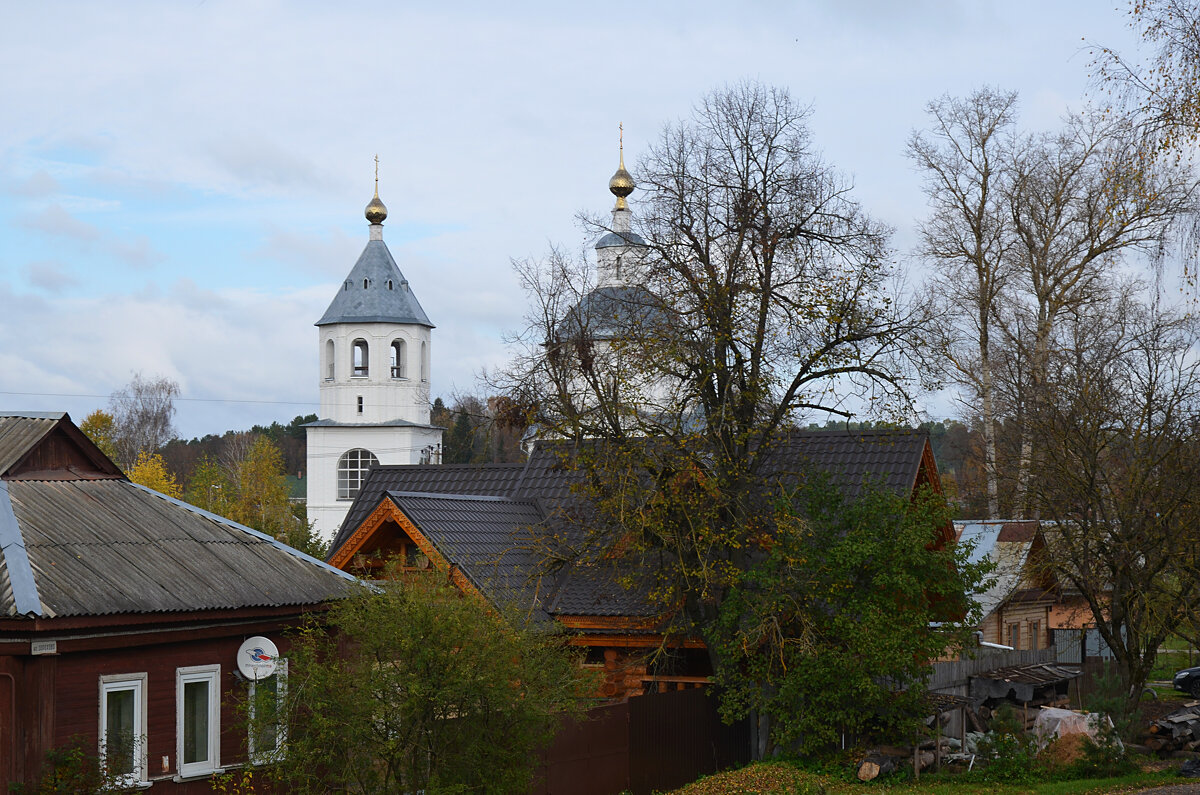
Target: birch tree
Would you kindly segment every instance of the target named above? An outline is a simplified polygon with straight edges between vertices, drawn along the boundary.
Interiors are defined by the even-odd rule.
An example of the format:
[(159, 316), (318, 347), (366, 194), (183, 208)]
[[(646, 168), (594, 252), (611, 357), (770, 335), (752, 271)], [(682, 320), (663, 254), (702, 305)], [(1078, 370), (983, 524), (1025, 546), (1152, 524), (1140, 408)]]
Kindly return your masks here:
[(921, 226), (921, 254), (935, 264), (938, 274), (931, 287), (940, 295), (939, 323), (934, 326), (953, 380), (966, 387), (977, 400), (982, 415), (983, 451), (988, 516), (999, 517), (995, 390), (993, 368), (993, 329), (996, 319), (997, 304), (1013, 270), (1007, 254), (1013, 241), (1011, 220), (1004, 200), (1011, 178), (1011, 150), (1016, 114), (1017, 93), (982, 87), (964, 99), (944, 97), (929, 104), (930, 129), (911, 135), (907, 153), (923, 174), (932, 212)]

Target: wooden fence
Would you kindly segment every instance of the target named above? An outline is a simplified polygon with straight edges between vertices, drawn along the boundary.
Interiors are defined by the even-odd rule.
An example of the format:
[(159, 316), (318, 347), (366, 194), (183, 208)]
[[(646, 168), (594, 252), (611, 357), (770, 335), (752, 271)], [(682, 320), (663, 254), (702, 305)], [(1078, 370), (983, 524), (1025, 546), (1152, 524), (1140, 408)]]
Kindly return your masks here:
[(705, 774), (750, 761), (749, 727), (745, 721), (726, 726), (717, 714), (715, 698), (701, 689), (691, 688), (633, 697), (626, 702), (592, 708), (580, 722), (565, 720), (551, 747), (544, 753), (540, 779), (533, 791), (536, 795), (613, 795), (625, 791), (638, 795), (677, 788)]

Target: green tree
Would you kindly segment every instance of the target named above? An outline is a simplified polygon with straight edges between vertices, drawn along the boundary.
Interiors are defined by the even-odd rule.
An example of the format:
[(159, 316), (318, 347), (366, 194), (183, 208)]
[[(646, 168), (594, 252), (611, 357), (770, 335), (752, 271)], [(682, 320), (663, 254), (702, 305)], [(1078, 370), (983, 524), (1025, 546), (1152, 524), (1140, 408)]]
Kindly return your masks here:
[(140, 452), (136, 462), (126, 473), (127, 477), (133, 482), (155, 490), (168, 496), (178, 499), (183, 497), (183, 489), (176, 481), (174, 475), (170, 473), (160, 455)]
[(115, 422), (113, 416), (101, 409), (97, 409), (87, 415), (78, 428), (93, 441), (106, 456), (115, 462), (117, 458), (115, 443)]
[(186, 500), (199, 507), (267, 534), (317, 558), (324, 558), (325, 545), (313, 532), (307, 520), (303, 505), (294, 505), (289, 499), (281, 452), (276, 444), (266, 435), (232, 434), (222, 439), (221, 462), (205, 455), (196, 466), (186, 489)]
[[(963, 596), (977, 591), (988, 565), (968, 563), (965, 550), (937, 542), (950, 520), (945, 503), (926, 489), (914, 503), (892, 492), (871, 489), (855, 501), (846, 500), (822, 478), (814, 478), (787, 501), (779, 502), (771, 548), (743, 573), (722, 602), (719, 617), (709, 642), (720, 644), (716, 680), (724, 689), (722, 710), (733, 717), (753, 710), (770, 717), (775, 742), (808, 754), (835, 746), (841, 733), (861, 735), (873, 730), (891, 737), (911, 736), (921, 718), (929, 662), (962, 641), (981, 616), (964, 614)], [(952, 628), (942, 624), (949, 617), (966, 618)]]
[(581, 694), (581, 670), (556, 635), (510, 623), (434, 575), (406, 579), (384, 580), (331, 608), (326, 626), (310, 625), (292, 643), (284, 708), (288, 730), (286, 756), (269, 772), (288, 792), (313, 793), (340, 791), (371, 793), (528, 792), (539, 749), (550, 739), (563, 711), (571, 710)]

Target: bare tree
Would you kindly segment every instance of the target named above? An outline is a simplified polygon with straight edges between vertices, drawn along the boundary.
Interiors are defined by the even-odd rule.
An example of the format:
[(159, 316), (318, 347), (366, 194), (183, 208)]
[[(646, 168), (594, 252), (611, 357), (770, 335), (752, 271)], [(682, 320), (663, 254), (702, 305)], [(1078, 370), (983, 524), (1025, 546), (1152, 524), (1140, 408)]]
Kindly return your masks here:
[[(1023, 278), (1017, 294), (1026, 298), (1033, 319), (1032, 348), (1026, 355), (1029, 366), (1029, 400), (1038, 401), (1045, 391), (1054, 326), (1066, 310), (1088, 305), (1106, 295), (1115, 263), (1124, 252), (1138, 248), (1152, 256), (1161, 251), (1178, 219), (1194, 209), (1196, 185), (1188, 171), (1171, 162), (1147, 160), (1139, 145), (1137, 129), (1127, 120), (1098, 113), (1070, 117), (1059, 134), (1031, 136), (1018, 149), (1013, 165), (1014, 176), (1008, 202), (1017, 241), (1010, 252)], [(1014, 506), (1018, 514), (1026, 510), (1031, 458), (1034, 453), (1033, 433), (1024, 429), (1016, 472)], [(1019, 409), (1027, 414), (1036, 412), (1036, 406), (1025, 405)]]
[(1070, 309), (1059, 328), (1060, 344), (1054, 346), (1046, 366), (1047, 387), (1030, 424), (1044, 453), (1035, 459), (1030, 494), (1034, 508), (1054, 522), (1047, 561), (1060, 579), (1081, 593), (1104, 640), (1112, 650), (1126, 686), (1129, 706), (1135, 708), (1161, 643), (1200, 609), (1200, 532), (1194, 509), (1200, 498), (1200, 363), (1194, 352), (1198, 338), (1195, 320), (1120, 295), (1108, 300)]
[[(783, 91), (745, 83), (707, 95), (687, 121), (668, 126), (635, 171), (644, 194), (635, 203), (633, 229), (645, 242), (633, 285), (619, 291), (593, 290), (588, 268), (556, 253), (544, 262), (517, 263), (533, 303), (520, 349), (501, 391), (520, 396), (546, 436), (595, 442), (573, 447), (569, 464), (582, 470), (592, 509), (581, 519), (589, 533), (563, 536), (578, 555), (599, 549), (598, 562), (620, 555), (654, 580), (652, 591), (676, 631), (703, 636), (715, 669), (728, 672), (738, 664), (720, 655), (732, 645), (723, 633), (757, 620), (727, 596), (748, 585), (746, 578), (770, 554), (780, 482), (767, 463), (778, 440), (806, 414), (817, 412), (849, 417), (859, 410), (909, 412), (927, 308), (894, 294), (886, 228), (870, 217), (852, 197), (850, 185), (815, 153), (806, 124), (808, 112)], [(615, 223), (596, 230), (622, 233)]]
[(1151, 50), (1148, 62), (1139, 62), (1135, 56), (1125, 55), (1102, 45), (1094, 45), (1092, 53), (1098, 84), (1112, 93), (1118, 104), (1136, 118), (1146, 142), (1160, 152), (1186, 156), (1188, 148), (1200, 138), (1200, 4), (1192, 0), (1131, 0), (1130, 5), (1130, 24), (1140, 33), (1143, 43)]
[(178, 383), (164, 376), (145, 377), (140, 373), (135, 373), (129, 384), (111, 395), (109, 407), (114, 423), (114, 444), (122, 467), (128, 469), (136, 463), (139, 453), (155, 454), (176, 434), (171, 422), (175, 412), (174, 399), (180, 395)]
[(1013, 270), (1006, 251), (1012, 244), (1012, 225), (1004, 199), (1011, 176), (1011, 151), (1017, 94), (983, 87), (964, 99), (944, 97), (927, 105), (931, 129), (911, 135), (907, 153), (925, 175), (925, 191), (931, 203), (931, 215), (921, 226), (921, 253), (937, 265), (938, 276), (931, 285), (940, 297), (938, 336), (953, 379), (967, 387), (978, 400), (982, 417), (983, 453), (988, 516), (999, 516), (995, 397), (992, 332), (999, 298)]

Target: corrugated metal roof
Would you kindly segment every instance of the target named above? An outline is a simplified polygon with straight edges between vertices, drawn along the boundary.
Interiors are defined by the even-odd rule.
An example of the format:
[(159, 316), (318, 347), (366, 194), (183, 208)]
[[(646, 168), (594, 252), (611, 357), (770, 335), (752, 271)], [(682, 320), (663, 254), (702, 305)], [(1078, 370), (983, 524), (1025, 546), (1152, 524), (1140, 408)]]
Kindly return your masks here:
[(364, 323), (379, 322), (433, 326), (395, 262), (383, 240), (370, 240), (323, 316), (315, 325), (319, 326), (340, 323)]
[[(968, 562), (977, 563), (988, 560), (996, 565), (988, 578), (989, 586), (986, 591), (975, 596), (985, 619), (1016, 592), (1026, 575), (1026, 565), (1032, 545), (1033, 533), (1025, 531), (1026, 522), (990, 521), (954, 522), (959, 542), (973, 544)], [(1035, 531), (1038, 523), (1032, 522)]]
[(1005, 667), (971, 675), (973, 678), (986, 679), (1002, 682), (1035, 685), (1044, 685), (1068, 680), (1081, 676), (1082, 670), (1078, 667), (1052, 663), (1038, 663)]
[(66, 416), (64, 412), (51, 413), (47, 412), (5, 412), (0, 418), (0, 475), (6, 472), (30, 450), (36, 442), (52, 430), (59, 420)]
[[(183, 611), (316, 604), (345, 594), (351, 577), (261, 534), (124, 480), (12, 481), (6, 484), (34, 577), (43, 615), (72, 616)], [(20, 605), (9, 588), (0, 589), (0, 615), (20, 615)], [(6, 564), (10, 578), (16, 572)]]

